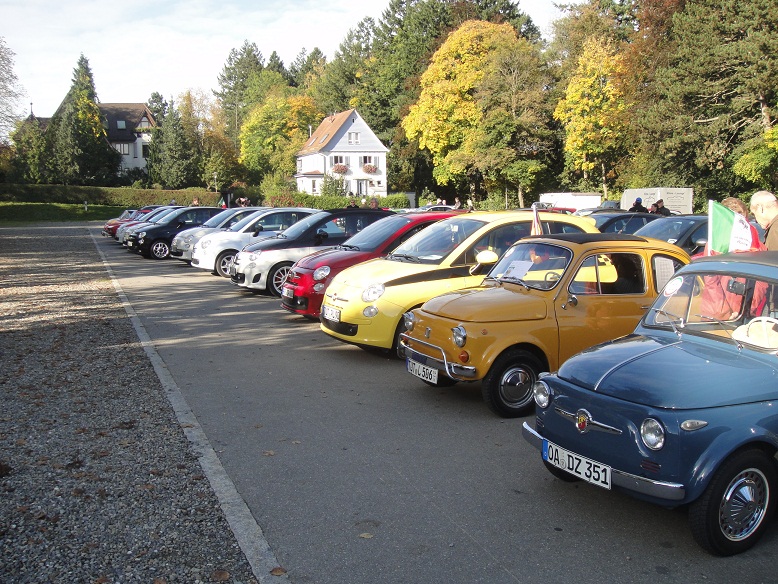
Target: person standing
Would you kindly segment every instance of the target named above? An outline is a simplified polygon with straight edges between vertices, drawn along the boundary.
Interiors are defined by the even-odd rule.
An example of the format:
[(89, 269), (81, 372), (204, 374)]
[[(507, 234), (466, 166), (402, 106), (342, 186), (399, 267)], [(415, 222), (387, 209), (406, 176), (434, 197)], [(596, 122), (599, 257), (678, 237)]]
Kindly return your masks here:
[(774, 227), (778, 213), (778, 200), (772, 192), (766, 191), (757, 191), (752, 197), (750, 203), (750, 210), (757, 222), (764, 230), (764, 242), (767, 249), (773, 251), (778, 250), (778, 227)]
[(462, 205), (459, 197), (455, 197), (455, 200), (453, 205), (453, 209), (461, 209)]
[(670, 210), (664, 206), (663, 199), (658, 199), (655, 204), (657, 209), (656, 212), (657, 214), (665, 216), (669, 216), (672, 214)]
[(648, 209), (642, 205), (642, 197), (637, 197), (633, 205), (629, 210), (629, 212), (636, 212), (647, 213)]

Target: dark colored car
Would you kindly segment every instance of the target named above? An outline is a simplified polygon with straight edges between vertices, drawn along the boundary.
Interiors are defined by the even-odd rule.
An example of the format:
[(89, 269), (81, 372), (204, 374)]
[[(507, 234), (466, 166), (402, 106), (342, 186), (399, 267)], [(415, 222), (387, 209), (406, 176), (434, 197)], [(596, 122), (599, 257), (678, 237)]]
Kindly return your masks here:
[(692, 256), (703, 250), (708, 238), (708, 215), (673, 215), (671, 216), (662, 216), (634, 232), (635, 235), (660, 239), (679, 246)]
[(163, 206), (158, 206), (142, 216), (123, 224), (116, 230), (115, 239), (124, 246), (126, 246), (126, 235), (132, 230), (145, 224), (150, 224), (158, 221), (166, 214), (177, 208), (181, 208), (181, 206), (172, 206), (167, 205)]
[(387, 216), (394, 215), (394, 212), (380, 209), (338, 208), (318, 212), (299, 221), (274, 237), (267, 238), (247, 246), (235, 256), (233, 263), (229, 269), (231, 280), (234, 284), (254, 290), (267, 291), (276, 296), (281, 296), (283, 285), (294, 262), (313, 252), (339, 245), (369, 225)]
[(101, 232), (101, 235), (109, 237), (115, 237), (117, 229), (121, 226), (132, 221), (136, 221), (140, 220), (151, 211), (160, 206), (156, 205), (149, 205), (136, 210), (130, 210), (128, 215), (126, 210), (120, 217), (108, 220), (105, 224)]
[(457, 213), (449, 211), (433, 211), (427, 212), (407, 213), (386, 217), (366, 227), (360, 232), (335, 248), (319, 251), (301, 258), (292, 267), (289, 273), (281, 295), (283, 308), (318, 321), (324, 291), (333, 277), (345, 268), (370, 259), (385, 256), (408, 238), (435, 222)]
[(127, 243), (128, 249), (140, 253), (144, 258), (165, 259), (170, 256), (170, 248), (173, 237), (180, 231), (201, 225), (209, 219), (223, 210), (219, 207), (183, 207), (168, 214), (157, 223), (145, 227), (141, 230), (130, 233)]
[(541, 452), (544, 464), (553, 475), (565, 481), (581, 480), (606, 489), (619, 490), (666, 507), (687, 506), (692, 537), (712, 554), (729, 555), (748, 550), (765, 531), (778, 503), (778, 413), (778, 317), (778, 251), (707, 256), (691, 262), (670, 279), (631, 335), (590, 348), (564, 362), (556, 373), (541, 377), (534, 385), (536, 419), (523, 425), (523, 436)]
[(647, 213), (616, 211), (608, 211), (589, 214), (589, 217), (594, 220), (597, 227), (602, 233), (615, 233), (632, 234), (649, 223), (662, 217), (659, 215)]

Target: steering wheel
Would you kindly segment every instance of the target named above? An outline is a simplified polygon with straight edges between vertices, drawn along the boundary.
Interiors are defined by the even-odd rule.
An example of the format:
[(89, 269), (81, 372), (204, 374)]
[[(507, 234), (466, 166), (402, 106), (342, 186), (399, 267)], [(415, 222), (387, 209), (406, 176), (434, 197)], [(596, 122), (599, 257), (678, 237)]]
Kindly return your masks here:
[[(747, 325), (747, 330), (750, 330), (751, 326), (755, 323), (761, 323), (765, 330), (768, 328), (768, 325), (772, 325), (774, 327), (778, 327), (778, 318), (767, 316), (760, 316), (752, 319)], [(778, 331), (778, 328), (775, 329)]]
[(560, 276), (557, 272), (550, 271), (545, 274), (544, 278), (545, 282), (550, 283), (554, 283), (560, 280)]

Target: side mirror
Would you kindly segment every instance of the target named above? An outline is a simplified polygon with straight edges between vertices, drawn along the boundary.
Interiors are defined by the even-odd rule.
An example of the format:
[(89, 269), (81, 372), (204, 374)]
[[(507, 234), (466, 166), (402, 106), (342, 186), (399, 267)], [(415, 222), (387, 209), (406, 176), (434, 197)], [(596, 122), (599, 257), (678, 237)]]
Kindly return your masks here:
[(327, 239), (329, 235), (327, 231), (323, 229), (318, 229), (316, 233), (316, 239), (318, 243), (320, 243)]
[(469, 271), (470, 275), (479, 275), (483, 271), (485, 266), (490, 266), (494, 264), (498, 261), (499, 257), (493, 250), (485, 250), (480, 252), (476, 256), (476, 264), (471, 267)]
[(257, 225), (254, 230), (252, 234), (253, 237), (257, 237), (264, 229), (262, 225)]

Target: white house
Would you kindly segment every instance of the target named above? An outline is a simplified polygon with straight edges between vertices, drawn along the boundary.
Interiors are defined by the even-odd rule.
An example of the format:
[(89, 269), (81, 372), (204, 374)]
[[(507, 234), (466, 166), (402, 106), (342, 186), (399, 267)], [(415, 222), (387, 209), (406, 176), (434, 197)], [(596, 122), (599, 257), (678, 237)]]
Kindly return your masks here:
[(360, 197), (387, 196), (387, 149), (354, 108), (326, 117), (297, 154), (297, 172), (295, 176), (298, 190), (319, 195), (324, 175), (344, 178), (346, 191)]
[(107, 133), (107, 138), (111, 145), (115, 149), (122, 155), (121, 168), (121, 173), (134, 168), (146, 169), (151, 139), (151, 128), (156, 125), (153, 115), (144, 103), (98, 103), (99, 107)]

